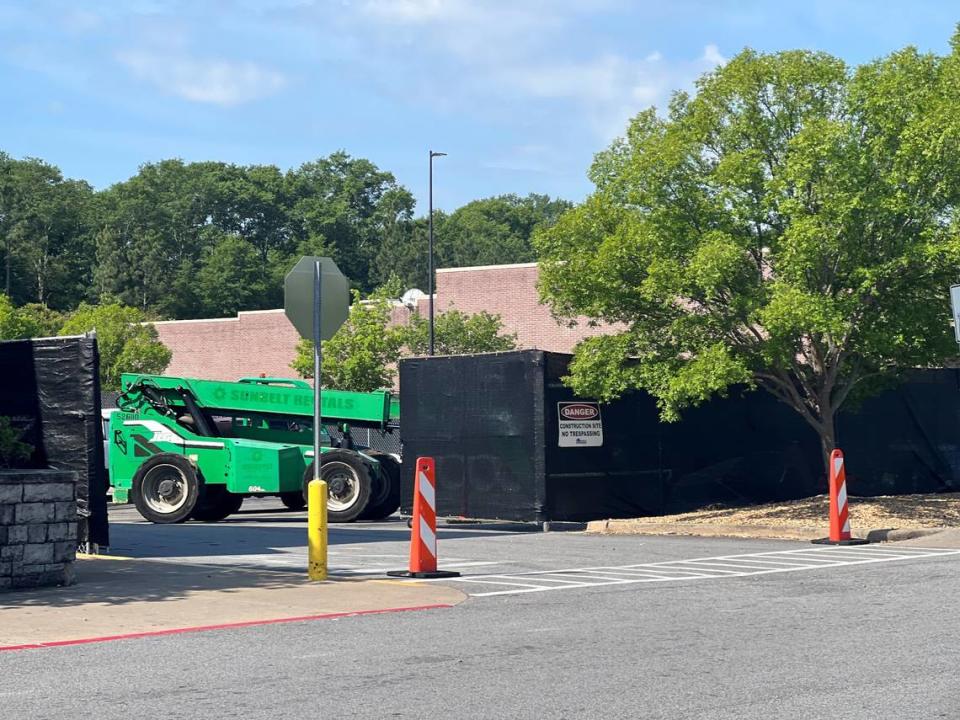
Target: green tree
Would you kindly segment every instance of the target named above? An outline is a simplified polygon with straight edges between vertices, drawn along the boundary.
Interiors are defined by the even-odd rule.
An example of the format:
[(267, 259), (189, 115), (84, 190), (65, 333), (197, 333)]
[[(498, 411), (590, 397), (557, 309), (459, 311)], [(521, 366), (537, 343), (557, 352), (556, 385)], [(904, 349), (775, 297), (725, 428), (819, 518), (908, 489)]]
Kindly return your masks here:
[[(516, 334), (502, 334), (502, 324), (500, 316), (484, 311), (478, 314), (468, 315), (457, 310), (452, 310), (436, 314), (434, 326), (435, 344), (435, 353), (439, 355), (458, 355), (474, 353), (505, 351), (516, 349)], [(426, 355), (429, 348), (429, 321), (416, 312), (411, 318), (409, 324), (401, 330), (404, 345), (411, 355)]]
[(555, 223), (560, 214), (571, 207), (569, 201), (551, 200), (548, 196), (532, 194), (522, 197), (510, 194), (473, 201), (456, 210), (445, 219), (441, 231), (437, 235), (437, 255), (445, 267), (455, 267), (530, 262), (537, 258), (531, 237), (538, 228), (548, 227)]
[[(385, 286), (379, 289), (366, 300), (361, 302), (358, 291), (353, 292), (354, 301), (347, 321), (331, 339), (323, 344), (322, 353), (323, 386), (337, 389), (367, 391), (392, 386), (396, 375), (396, 365), (402, 355), (424, 355), (428, 349), (428, 326), (427, 320), (414, 313), (407, 326), (390, 326), (394, 300), (403, 286), (396, 275)], [(516, 348), (516, 336), (502, 334), (502, 324), (499, 316), (484, 312), (470, 316), (455, 310), (437, 314), (435, 320), (435, 353), (449, 355), (510, 350)], [(296, 357), (291, 366), (301, 377), (313, 378), (313, 341), (304, 340), (298, 344)]]
[(15, 310), (19, 320), (21, 337), (52, 337), (58, 335), (65, 321), (64, 315), (44, 305), (37, 303), (29, 303)]
[(0, 239), (3, 245), (3, 291), (17, 303), (38, 302), (62, 309), (73, 306), (84, 296), (90, 284), (93, 262), (93, 237), (90, 217), (93, 195), (90, 185), (80, 181), (65, 180), (57, 168), (37, 159), (16, 160), (0, 152)]
[(581, 394), (610, 399), (632, 388), (644, 388), (656, 397), (665, 420), (738, 382), (765, 389), (797, 411), (819, 435), (825, 456), (835, 447), (834, 415), (853, 394), (870, 391), (871, 383), (905, 368), (935, 364), (957, 353), (948, 326), (947, 288), (958, 277), (958, 179), (960, 175), (960, 33), (948, 57), (920, 54), (911, 47), (852, 71), (827, 54), (800, 51), (762, 54), (747, 50), (698, 81), (696, 97), (676, 94), (665, 119), (648, 110), (631, 121), (627, 136), (596, 157), (591, 174), (596, 192), (536, 239), (541, 258), (541, 294), (559, 316), (581, 316), (626, 326), (621, 332), (586, 340), (578, 347), (568, 382)]
[(57, 334), (64, 321), (63, 315), (43, 305), (33, 303), (17, 308), (5, 294), (0, 293), (0, 340), (19, 339), (37, 337), (50, 337)]
[[(398, 329), (388, 327), (392, 306), (386, 291), (375, 293), (369, 300), (361, 301), (359, 291), (353, 290), (353, 301), (348, 319), (331, 339), (322, 344), (322, 386), (336, 389), (366, 392), (391, 387), (396, 373), (395, 364), (398, 358), (402, 337)], [(313, 341), (303, 340), (298, 344), (296, 357), (291, 366), (302, 377), (313, 378)]]
[(340, 268), (362, 292), (367, 292), (375, 285), (369, 267), (382, 244), (403, 235), (406, 223), (411, 219), (414, 205), (412, 194), (397, 182), (392, 174), (381, 170), (369, 160), (354, 158), (341, 151), (307, 164), (287, 174), (292, 201), (291, 221), (300, 240), (321, 239)]
[[(435, 259), (436, 267), (457, 267), (531, 262), (536, 259), (532, 239), (535, 232), (553, 225), (561, 214), (572, 206), (570, 202), (543, 195), (531, 194), (525, 197), (503, 195), (470, 202), (450, 214), (434, 211)], [(428, 286), (427, 250), (428, 246), (428, 218), (418, 218), (402, 225), (391, 236), (383, 238), (376, 255), (371, 262), (371, 275), (380, 282), (391, 274), (399, 275), (406, 289), (415, 287), (426, 290)]]
[(121, 374), (125, 372), (160, 373), (167, 367), (172, 356), (171, 351), (159, 341), (156, 330), (152, 325), (144, 324), (145, 316), (139, 309), (125, 306), (115, 302), (98, 305), (81, 304), (69, 317), (60, 331), (60, 335), (77, 335), (96, 330), (100, 357), (101, 384), (104, 389), (113, 390), (119, 389)]
[(260, 255), (252, 244), (234, 235), (223, 235), (217, 242), (206, 250), (200, 264), (200, 268), (195, 277), (195, 290), (205, 310), (210, 316), (221, 317), (234, 315), (238, 310), (257, 307), (257, 301), (264, 293), (268, 273)]
[(5, 416), (0, 416), (0, 468), (22, 467), (29, 461), (34, 449), (31, 445), (21, 440), (22, 432), (12, 426), (10, 418)]
[(0, 293), (0, 340), (18, 339), (24, 337), (22, 322), (15, 307), (10, 299), (6, 294)]
[[(100, 193), (97, 199), (97, 213), (101, 220), (97, 235), (95, 283), (99, 297), (114, 297), (129, 306), (152, 310), (167, 316), (191, 316), (190, 308), (184, 306), (178, 293), (171, 292), (172, 288), (191, 290), (192, 276), (206, 247), (217, 239), (202, 233), (218, 214), (217, 183), (229, 168), (221, 163), (186, 164), (179, 160), (166, 160), (159, 163), (143, 165), (135, 176)], [(196, 295), (189, 291), (188, 296), (196, 304)]]

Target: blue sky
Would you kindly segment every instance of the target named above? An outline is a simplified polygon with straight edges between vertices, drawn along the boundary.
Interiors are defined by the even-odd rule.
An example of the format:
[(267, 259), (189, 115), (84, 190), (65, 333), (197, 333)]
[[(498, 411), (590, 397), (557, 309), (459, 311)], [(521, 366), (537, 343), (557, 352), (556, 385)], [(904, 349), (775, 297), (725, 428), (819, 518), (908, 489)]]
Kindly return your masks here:
[(855, 65), (907, 44), (944, 53), (960, 12), (955, 2), (738, 2), (581, 0), (0, 0), (0, 149), (16, 157), (38, 156), (100, 188), (133, 175), (141, 163), (168, 158), (274, 164), (286, 169), (342, 148), (393, 172), (418, 197), (418, 214), (426, 211), (428, 148), (449, 152), (435, 163), (435, 205), (449, 211), (473, 199), (508, 192), (541, 192), (579, 201), (591, 190), (585, 175), (592, 156), (624, 130), (628, 117), (651, 104), (662, 108), (673, 90), (690, 87), (693, 79), (746, 46), (765, 51), (801, 47), (828, 51)]

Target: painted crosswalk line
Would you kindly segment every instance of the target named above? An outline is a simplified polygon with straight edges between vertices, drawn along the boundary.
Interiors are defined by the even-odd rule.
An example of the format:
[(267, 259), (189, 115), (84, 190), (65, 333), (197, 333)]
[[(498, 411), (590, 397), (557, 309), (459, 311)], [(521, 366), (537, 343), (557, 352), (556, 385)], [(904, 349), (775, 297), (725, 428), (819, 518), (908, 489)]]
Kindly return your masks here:
[(960, 550), (923, 548), (877, 547), (860, 546), (855, 548), (839, 547), (822, 547), (688, 559), (614, 566), (596, 566), (508, 573), (465, 575), (461, 577), (434, 581), (455, 585), (472, 597), (487, 597), (585, 588), (652, 583), (695, 581), (817, 570), (848, 566), (912, 560), (960, 555)]

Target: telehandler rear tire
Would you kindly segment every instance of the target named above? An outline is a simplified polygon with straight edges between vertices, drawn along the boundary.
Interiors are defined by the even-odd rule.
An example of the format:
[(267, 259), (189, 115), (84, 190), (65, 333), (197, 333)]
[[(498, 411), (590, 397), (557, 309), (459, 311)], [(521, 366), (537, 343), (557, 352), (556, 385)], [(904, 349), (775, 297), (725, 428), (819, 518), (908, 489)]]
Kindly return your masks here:
[(374, 490), (367, 507), (359, 518), (365, 520), (381, 520), (390, 516), (400, 508), (400, 500), (401, 466), (394, 457), (387, 453), (369, 450), (362, 451), (377, 460), (381, 466), (381, 477), (374, 482)]
[[(372, 487), (372, 482), (368, 466), (356, 452), (343, 449), (334, 449), (324, 453), (321, 468), (321, 477), (328, 485), (327, 516), (329, 522), (334, 523), (351, 522), (357, 520), (368, 504)], [(307, 499), (309, 482), (313, 479), (314, 465), (312, 461), (304, 473), (303, 484), (303, 497)]]
[(190, 517), (194, 520), (205, 522), (217, 522), (238, 511), (242, 505), (244, 499), (243, 495), (230, 493), (223, 485), (209, 485), (204, 488), (203, 497), (198, 503)]
[[(286, 508), (296, 511), (301, 511), (306, 508), (306, 500), (301, 491), (288, 492), (280, 493), (280, 497), (281, 501)], [(312, 477), (312, 469), (311, 471), (311, 479)]]
[(194, 511), (199, 501), (200, 483), (196, 471), (189, 461), (182, 456), (171, 453), (160, 453), (149, 458), (141, 464), (134, 475), (130, 495), (138, 511), (146, 520), (159, 524), (168, 524), (184, 522)]

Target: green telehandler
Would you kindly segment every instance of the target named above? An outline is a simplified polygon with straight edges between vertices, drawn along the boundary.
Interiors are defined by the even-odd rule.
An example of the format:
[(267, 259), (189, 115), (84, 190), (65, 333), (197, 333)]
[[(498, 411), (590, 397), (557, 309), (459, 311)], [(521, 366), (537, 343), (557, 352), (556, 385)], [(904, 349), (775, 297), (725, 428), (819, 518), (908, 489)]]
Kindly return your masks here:
[[(218, 521), (237, 511), (246, 496), (279, 496), (286, 507), (299, 510), (306, 506), (306, 486), (313, 474), (313, 389), (306, 381), (280, 378), (244, 378), (234, 383), (143, 374), (123, 374), (117, 410), (110, 417), (107, 439), (110, 477), (114, 502), (133, 502), (142, 517), (155, 523), (175, 523), (187, 520)], [(399, 457), (354, 445), (349, 427), (365, 427), (391, 433), (399, 421), (399, 405), (387, 390), (368, 393), (324, 390), (322, 394), (323, 442), (321, 472), (329, 490), (328, 517), (331, 522), (386, 518), (399, 508), (400, 478)], [(343, 436), (333, 443), (325, 423), (337, 423)]]

